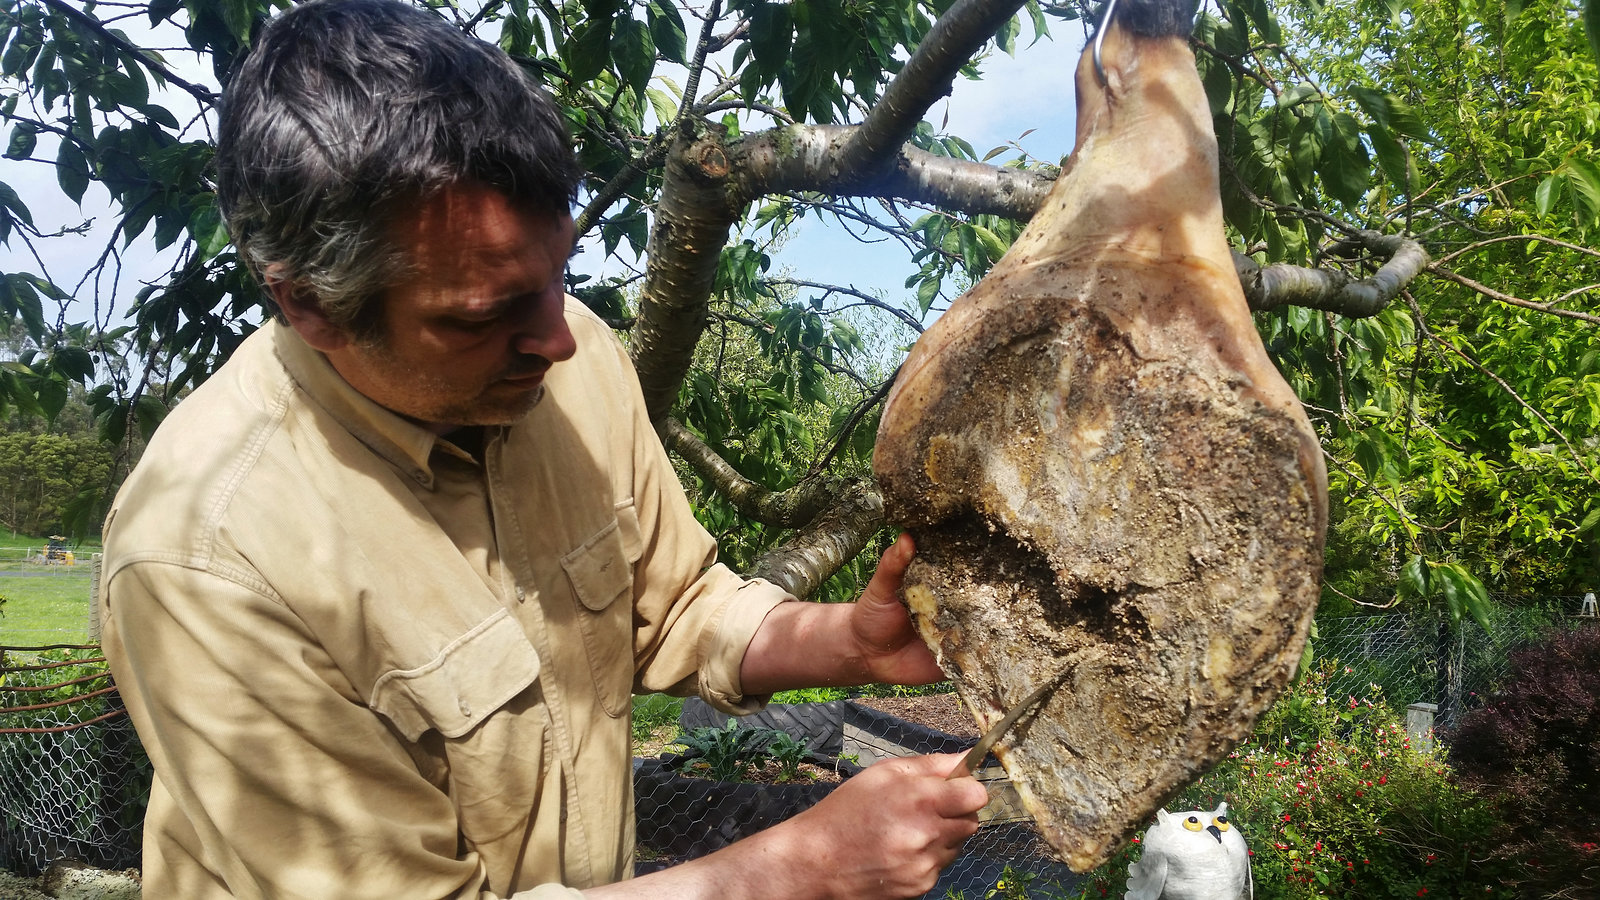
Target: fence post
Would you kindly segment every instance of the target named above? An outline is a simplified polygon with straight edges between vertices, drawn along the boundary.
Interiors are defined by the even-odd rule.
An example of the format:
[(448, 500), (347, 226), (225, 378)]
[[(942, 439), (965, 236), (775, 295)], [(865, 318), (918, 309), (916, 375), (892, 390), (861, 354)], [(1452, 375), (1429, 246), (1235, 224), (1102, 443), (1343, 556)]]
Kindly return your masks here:
[(1437, 704), (1419, 702), (1411, 704), (1407, 707), (1406, 720), (1406, 729), (1412, 739), (1414, 747), (1424, 752), (1432, 752), (1434, 740), (1434, 720), (1439, 708)]
[(102, 560), (102, 553), (93, 553), (90, 559), (90, 591), (87, 630), (88, 642), (98, 644), (101, 639), (100, 595), (100, 579)]

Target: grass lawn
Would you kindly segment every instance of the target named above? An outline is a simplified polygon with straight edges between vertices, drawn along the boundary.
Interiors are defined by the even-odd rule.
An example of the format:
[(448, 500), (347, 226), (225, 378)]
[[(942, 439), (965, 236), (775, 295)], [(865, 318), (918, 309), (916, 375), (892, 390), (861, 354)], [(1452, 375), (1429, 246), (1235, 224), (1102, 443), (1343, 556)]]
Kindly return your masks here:
[(35, 555), (47, 545), (47, 539), (19, 535), (0, 528), (0, 594), (6, 601), (0, 608), (0, 645), (23, 646), (57, 643), (82, 643), (87, 637), (90, 593), (90, 574), (89, 557), (100, 549), (98, 541), (69, 545), (75, 556), (75, 565), (45, 564), (27, 559), (31, 550)]

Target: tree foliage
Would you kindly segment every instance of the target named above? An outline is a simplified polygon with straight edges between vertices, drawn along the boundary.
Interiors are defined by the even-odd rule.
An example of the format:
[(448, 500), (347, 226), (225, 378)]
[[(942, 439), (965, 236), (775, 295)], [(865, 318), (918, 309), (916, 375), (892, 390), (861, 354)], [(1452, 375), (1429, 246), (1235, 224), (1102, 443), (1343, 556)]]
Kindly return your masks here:
[[(1085, 2), (775, 0), (425, 0), (440, 15), (508, 50), (564, 108), (588, 182), (575, 217), (586, 251), (568, 287), (624, 334), (665, 442), (681, 462), (704, 519), (739, 564), (809, 593), (843, 570), (827, 594), (843, 595), (863, 568), (856, 555), (882, 544), (884, 520), (866, 468), (878, 411), (900, 354), (927, 322), (1002, 255), (1056, 177), (1065, 146), (1046, 161), (1006, 145), (984, 152), (932, 122), (929, 110), (958, 77), (980, 77), (986, 54), (1061, 51), (1098, 12)], [(1600, 572), (1594, 431), (1600, 424), (1600, 359), (1590, 307), (1597, 253), (1586, 246), (1600, 220), (1600, 170), (1589, 154), (1600, 118), (1581, 10), (1569, 0), (1501, 4), (1434, 0), (1220, 0), (1204, 9), (1193, 40), (1221, 142), (1225, 207), (1244, 286), (1269, 349), (1312, 414), (1329, 458), (1334, 517), (1328, 576), (1331, 603), (1387, 604), (1405, 594), (1462, 615), (1483, 609), (1488, 590), (1571, 589)], [(261, 305), (222, 229), (209, 174), (216, 99), (227, 72), (280, 0), (184, 0), (74, 5), (63, 0), (0, 0), (0, 105), (9, 164), (0, 191), (0, 234), (17, 270), (0, 273), (0, 310), (32, 343), (0, 370), (0, 405), (54, 415), (71, 385), (88, 389), (103, 438), (115, 445), (147, 434), (174, 399), (206, 378), (261, 320)], [(904, 295), (869, 293), (782, 265), (782, 248), (799, 226), (836, 220), (903, 258)], [(70, 202), (106, 198), (115, 227), (81, 281), (56, 280), (43, 264), (17, 265), (68, 234), (46, 233), (14, 185), (47, 177)], [(172, 263), (164, 276), (133, 285), (124, 263), (156, 248)]]
[(76, 507), (93, 501), (108, 486), (112, 463), (110, 447), (92, 437), (48, 433), (11, 432), (0, 435), (0, 522), (10, 529), (21, 534), (41, 536), (64, 530)]

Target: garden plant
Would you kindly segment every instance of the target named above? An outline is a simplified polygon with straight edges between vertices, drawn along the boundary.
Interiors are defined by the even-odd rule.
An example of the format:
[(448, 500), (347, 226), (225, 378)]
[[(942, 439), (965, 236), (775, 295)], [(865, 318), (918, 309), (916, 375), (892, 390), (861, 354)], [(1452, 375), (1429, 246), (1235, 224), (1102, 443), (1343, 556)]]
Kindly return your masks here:
[[(1486, 798), (1459, 784), (1441, 749), (1427, 750), (1411, 737), (1375, 685), (1364, 696), (1330, 695), (1325, 686), (1338, 669), (1326, 664), (1306, 674), (1262, 718), (1252, 736), (1223, 763), (1167, 804), (1169, 809), (1211, 808), (1222, 799), (1251, 847), (1255, 900), (1294, 900), (1317, 897), (1403, 898), (1512, 897), (1507, 876), (1513, 864), (1494, 855), (1495, 808)], [(1137, 839), (1083, 883), (1082, 898), (1120, 897), (1126, 885), (1128, 864), (1140, 856)]]
[(1497, 832), (1500, 857), (1521, 863), (1512, 876), (1525, 896), (1600, 897), (1600, 625), (1558, 635), (1513, 654), (1511, 678), (1484, 706), (1471, 712), (1448, 738), (1463, 780), (1496, 799), (1500, 815)]

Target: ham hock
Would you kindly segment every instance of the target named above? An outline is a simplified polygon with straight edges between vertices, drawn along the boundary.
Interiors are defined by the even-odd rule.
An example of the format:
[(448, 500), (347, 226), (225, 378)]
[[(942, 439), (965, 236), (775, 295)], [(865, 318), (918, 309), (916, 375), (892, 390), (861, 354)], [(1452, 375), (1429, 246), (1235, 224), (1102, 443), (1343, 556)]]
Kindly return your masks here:
[(1039, 684), (1060, 681), (1000, 742), (995, 750), (1046, 840), (1080, 873), (1103, 862), (1170, 797), (1237, 746), (1292, 676), (1300, 660), (1319, 592), (1327, 489), (1318, 441), (1301, 405), (1270, 361), (1251, 320), (1225, 239), (1211, 115), (1188, 42), (1195, 0), (1121, 0), (1105, 32), (1097, 68), (1091, 45), (1077, 67), (1077, 146), (1052, 193), (1007, 255), (923, 335), (903, 365), (883, 415), (872, 464), (891, 520), (910, 530), (919, 547), (902, 594), (913, 620), (981, 727), (987, 728)]

